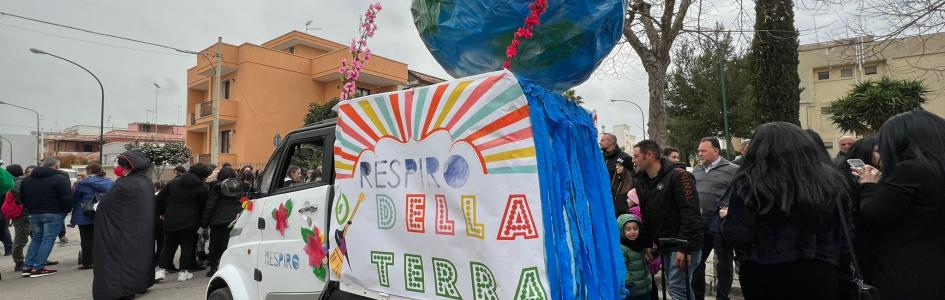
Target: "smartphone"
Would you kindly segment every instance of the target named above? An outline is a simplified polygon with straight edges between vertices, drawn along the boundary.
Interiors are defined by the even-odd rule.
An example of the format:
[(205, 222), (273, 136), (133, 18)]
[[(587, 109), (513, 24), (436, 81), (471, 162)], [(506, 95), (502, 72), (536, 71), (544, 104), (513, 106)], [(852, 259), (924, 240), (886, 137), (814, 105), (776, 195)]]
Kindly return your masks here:
[(848, 159), (847, 162), (851, 167), (853, 169), (857, 169), (865, 167), (867, 165), (860, 159)]

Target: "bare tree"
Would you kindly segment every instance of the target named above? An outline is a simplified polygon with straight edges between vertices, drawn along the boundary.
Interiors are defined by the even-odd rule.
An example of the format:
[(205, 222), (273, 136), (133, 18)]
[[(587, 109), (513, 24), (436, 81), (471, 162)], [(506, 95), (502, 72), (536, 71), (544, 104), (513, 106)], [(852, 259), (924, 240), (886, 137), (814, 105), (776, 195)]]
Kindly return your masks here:
[[(664, 0), (660, 3), (652, 3), (645, 0), (632, 0), (626, 17), (623, 36), (640, 58), (644, 69), (648, 76), (649, 106), (649, 113), (648, 132), (652, 140), (664, 145), (667, 141), (667, 133), (664, 100), (667, 84), (666, 72), (671, 62), (671, 53), (673, 43), (682, 31), (688, 10), (692, 4), (691, 0)], [(657, 10), (658, 15), (652, 14), (654, 6)]]

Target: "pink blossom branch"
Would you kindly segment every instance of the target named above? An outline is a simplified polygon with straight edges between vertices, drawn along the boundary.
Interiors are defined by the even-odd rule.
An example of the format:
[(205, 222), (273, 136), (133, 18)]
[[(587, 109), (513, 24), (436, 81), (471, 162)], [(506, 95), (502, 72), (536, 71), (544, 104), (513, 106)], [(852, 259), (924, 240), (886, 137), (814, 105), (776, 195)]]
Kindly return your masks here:
[(383, 8), (380, 3), (375, 3), (370, 5), (364, 15), (360, 18), (359, 35), (359, 39), (352, 39), (349, 49), (351, 55), (350, 62), (345, 58), (342, 59), (341, 66), (338, 71), (340, 75), (342, 84), (341, 99), (344, 100), (348, 99), (355, 95), (357, 90), (357, 82), (366, 63), (372, 56), (371, 51), (367, 46), (367, 40), (374, 36), (378, 28), (375, 22), (377, 15)]

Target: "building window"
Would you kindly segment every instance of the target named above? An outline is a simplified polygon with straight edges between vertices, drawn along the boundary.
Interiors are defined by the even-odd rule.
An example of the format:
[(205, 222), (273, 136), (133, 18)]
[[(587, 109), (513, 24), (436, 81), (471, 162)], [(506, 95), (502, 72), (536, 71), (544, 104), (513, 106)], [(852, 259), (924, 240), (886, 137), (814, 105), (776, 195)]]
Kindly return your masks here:
[(286, 51), (287, 52), (291, 54), (294, 54), (295, 53), (295, 49), (294, 46), (291, 46), (287, 48)]
[(362, 97), (367, 96), (371, 94), (371, 90), (370, 89), (362, 88), (357, 88), (355, 95), (357, 97)]
[(864, 66), (864, 71), (865, 75), (870, 75), (877, 74), (877, 66), (866, 66), (865, 68)]
[(83, 147), (83, 152), (94, 152), (94, 145), (90, 144), (84, 144)]
[(230, 92), (231, 80), (225, 80), (227, 81), (223, 81), (223, 99), (230, 99)]
[(230, 142), (232, 138), (232, 130), (228, 130), (224, 131), (220, 131), (220, 153), (230, 153)]
[(825, 80), (829, 79), (829, 71), (819, 71), (817, 74), (818, 80)]
[(141, 124), (139, 130), (141, 132), (151, 132), (152, 130), (152, 125), (150, 124)]
[(851, 68), (845, 68), (841, 69), (841, 77), (844, 78), (848, 78), (853, 76), (853, 69)]

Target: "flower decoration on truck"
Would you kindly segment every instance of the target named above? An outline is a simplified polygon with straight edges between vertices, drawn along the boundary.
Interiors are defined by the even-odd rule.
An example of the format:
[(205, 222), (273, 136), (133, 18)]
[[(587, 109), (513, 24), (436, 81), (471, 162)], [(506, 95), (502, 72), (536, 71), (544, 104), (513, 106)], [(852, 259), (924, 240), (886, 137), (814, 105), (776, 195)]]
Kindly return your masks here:
[(318, 227), (313, 227), (312, 230), (302, 227), (301, 232), (302, 238), (306, 245), (303, 249), (309, 256), (309, 260), (308, 265), (313, 268), (313, 272), (318, 279), (324, 281), (326, 280), (328, 262), (327, 249), (325, 242), (326, 240), (324, 235)]
[(280, 203), (279, 207), (272, 211), (272, 216), (276, 222), (275, 226), (282, 236), (285, 236), (285, 231), (288, 227), (288, 217), (291, 216), (293, 204), (292, 199), (288, 199), (285, 203)]

